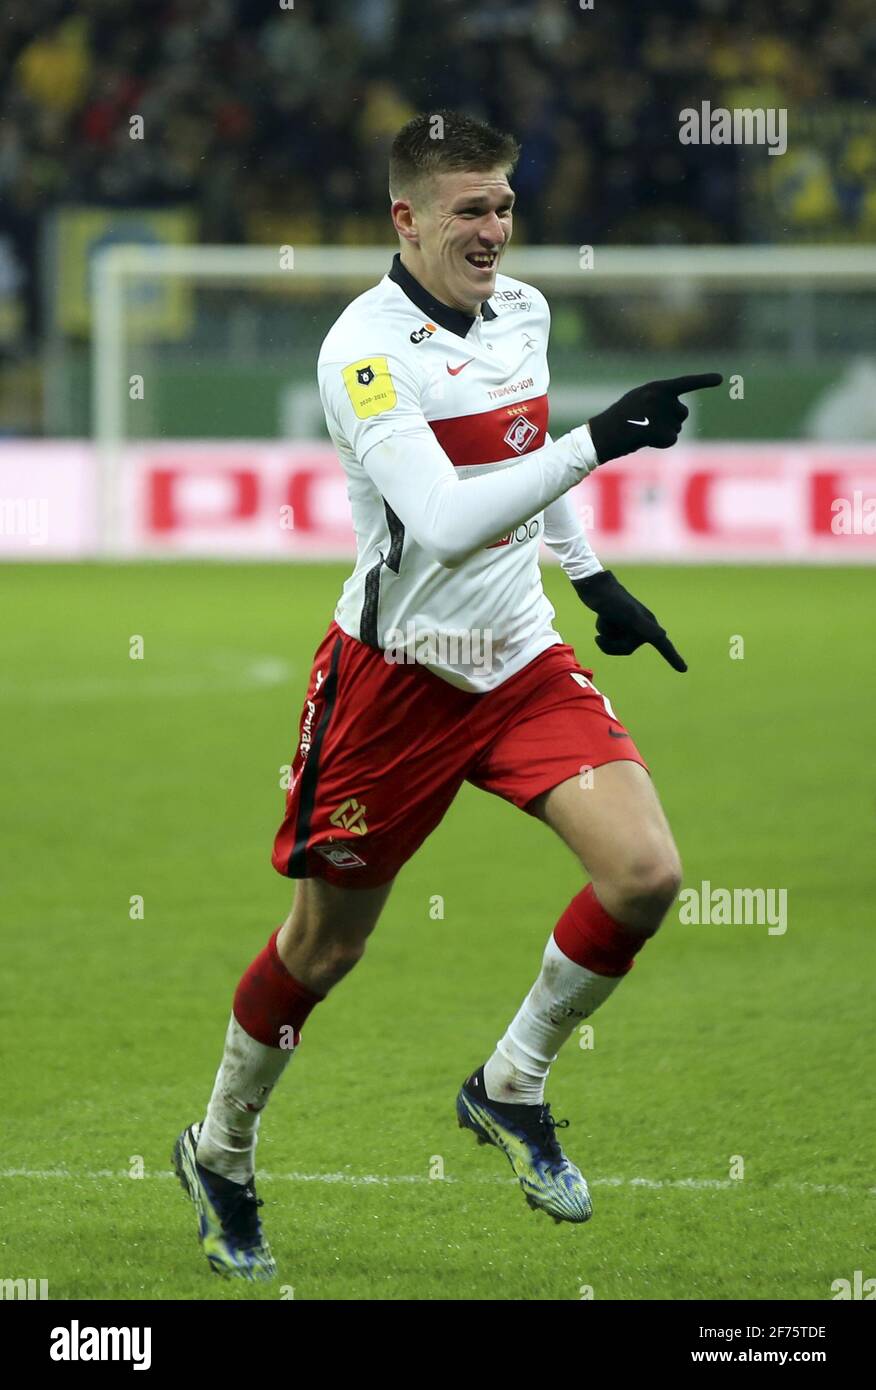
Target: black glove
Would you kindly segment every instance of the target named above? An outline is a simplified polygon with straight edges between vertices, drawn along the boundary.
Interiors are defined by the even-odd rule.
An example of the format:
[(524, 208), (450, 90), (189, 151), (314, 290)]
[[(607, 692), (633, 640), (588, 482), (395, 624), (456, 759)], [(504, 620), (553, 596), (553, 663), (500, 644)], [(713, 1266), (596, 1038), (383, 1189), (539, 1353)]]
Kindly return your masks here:
[(605, 653), (611, 655), (628, 655), (645, 643), (651, 644), (675, 670), (684, 673), (689, 668), (676, 650), (653, 614), (623, 587), (611, 571), (602, 571), (584, 579), (572, 580), (573, 586), (583, 602), (598, 615), (596, 626), (596, 644)]
[(716, 372), (650, 382), (627, 393), (606, 410), (589, 421), (588, 426), (599, 463), (631, 453), (644, 446), (670, 448), (677, 440), (682, 424), (690, 412), (678, 398), (680, 394), (721, 384), (723, 377)]

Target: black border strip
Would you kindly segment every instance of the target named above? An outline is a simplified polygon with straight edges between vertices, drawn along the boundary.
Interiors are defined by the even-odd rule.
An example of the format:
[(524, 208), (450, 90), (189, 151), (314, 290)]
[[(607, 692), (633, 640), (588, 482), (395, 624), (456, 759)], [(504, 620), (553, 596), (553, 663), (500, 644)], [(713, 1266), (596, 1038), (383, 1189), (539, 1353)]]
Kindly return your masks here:
[(365, 579), (363, 607), (360, 616), (359, 636), (363, 643), (373, 648), (378, 648), (378, 620), (380, 573), (385, 562), (381, 553), (381, 558), (368, 572)]
[(316, 795), (319, 757), (324, 736), (335, 707), (337, 694), (337, 673), (343, 642), (338, 635), (332, 654), (330, 670), (325, 683), (325, 705), (302, 775), (299, 808), (296, 827), (296, 840), (287, 864), (286, 876), (294, 878), (307, 877), (306, 853)]
[(399, 575), (405, 536), (404, 525), (387, 501), (383, 498), (390, 539), (390, 546), (385, 562), (390, 570)]
[(381, 559), (366, 573), (363, 604), (360, 616), (359, 637), (364, 644), (376, 649), (380, 649), (378, 625), (381, 571), (384, 565), (396, 574), (400, 572), (405, 536), (404, 525), (384, 498), (383, 500), (389, 535), (389, 547), (386, 557), (381, 553)]

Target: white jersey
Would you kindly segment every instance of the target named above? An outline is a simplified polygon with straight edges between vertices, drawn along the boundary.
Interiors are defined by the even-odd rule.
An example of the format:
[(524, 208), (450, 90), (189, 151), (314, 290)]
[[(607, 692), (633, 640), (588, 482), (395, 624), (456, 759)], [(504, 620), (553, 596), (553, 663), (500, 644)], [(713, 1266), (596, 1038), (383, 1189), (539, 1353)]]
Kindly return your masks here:
[(598, 463), (585, 426), (553, 444), (548, 433), (548, 365), (549, 307), (540, 290), (499, 274), (494, 293), (475, 318), (440, 303), (409, 273), (397, 254), (388, 275), (346, 307), (325, 338), (318, 358), (318, 380), (328, 428), (345, 471), (357, 543), (357, 563), (336, 607), (335, 620), (345, 632), (399, 660), (417, 660), (454, 685), (479, 693), (496, 687), (561, 638), (553, 627), (554, 610), (543, 591), (538, 557), (541, 539), (553, 546), (569, 576), (576, 579), (600, 570), (566, 492)]

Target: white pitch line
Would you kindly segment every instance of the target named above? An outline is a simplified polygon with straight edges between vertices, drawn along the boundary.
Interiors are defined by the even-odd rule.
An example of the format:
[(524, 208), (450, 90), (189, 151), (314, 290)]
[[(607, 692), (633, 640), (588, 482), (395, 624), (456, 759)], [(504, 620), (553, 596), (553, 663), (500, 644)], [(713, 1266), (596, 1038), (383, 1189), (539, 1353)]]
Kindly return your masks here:
[(126, 677), (84, 678), (27, 682), (8, 681), (0, 683), (0, 700), (23, 700), (49, 704), (148, 698), (176, 698), (218, 693), (244, 693), (263, 690), (290, 683), (293, 668), (284, 661), (266, 657), (241, 663), (237, 669), (229, 670), (227, 665), (212, 672), (151, 674), (133, 670)]
[[(515, 1178), (496, 1175), (482, 1175), (463, 1178), (449, 1176), (439, 1179), (423, 1174), (380, 1175), (341, 1172), (317, 1173), (286, 1172), (276, 1173), (256, 1171), (258, 1183), (279, 1181), (374, 1186), (444, 1183), (467, 1184), (509, 1185), (517, 1183)], [(744, 1180), (702, 1178), (662, 1179), (614, 1176), (588, 1179), (590, 1187), (628, 1187), (652, 1190), (722, 1191), (747, 1187)], [(62, 1169), (33, 1170), (22, 1168), (0, 1169), (0, 1180), (20, 1178), (35, 1180), (68, 1180), (85, 1181), (118, 1180), (136, 1181), (173, 1179), (175, 1175), (169, 1170), (146, 1172), (142, 1178), (135, 1178), (126, 1170), (103, 1170), (73, 1171)], [(876, 1196), (876, 1187), (855, 1188), (845, 1185), (781, 1180), (763, 1185), (748, 1183), (748, 1191), (785, 1190), (810, 1195)]]

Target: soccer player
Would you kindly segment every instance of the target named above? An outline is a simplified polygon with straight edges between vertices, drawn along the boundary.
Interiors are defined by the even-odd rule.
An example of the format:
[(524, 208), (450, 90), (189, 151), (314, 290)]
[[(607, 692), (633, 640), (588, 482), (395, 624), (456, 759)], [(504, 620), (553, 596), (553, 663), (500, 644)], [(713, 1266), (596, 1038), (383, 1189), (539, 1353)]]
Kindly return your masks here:
[(537, 977), (495, 1048), (458, 1091), (457, 1122), (506, 1154), (529, 1204), (561, 1221), (584, 1222), (592, 1215), (588, 1183), (560, 1147), (543, 1088), (562, 1043), (614, 992), (675, 898), (681, 880), (678, 852), (645, 765), (630, 735), (553, 624), (539, 569), (540, 541), (552, 547), (583, 602), (596, 613), (597, 646), (613, 656), (650, 644), (680, 673), (687, 667), (652, 613), (603, 568), (589, 547), (568, 491), (596, 468), (646, 445), (669, 448), (688, 413), (678, 395), (722, 381), (717, 373), (648, 383), (556, 441), (548, 435), (548, 304), (539, 290), (498, 272), (511, 235), (517, 141), (479, 121), (448, 111), (410, 121), (395, 138), (390, 161), (391, 216), (400, 247), (387, 276), (347, 306), (322, 343), (317, 374), (328, 427), (346, 473), (359, 554), (312, 666), (283, 822), (274, 843), (273, 867), (298, 882), (292, 911), (240, 979), (206, 1119), (182, 1132), (173, 1151), (176, 1171), (197, 1209), (202, 1246), (215, 1271), (251, 1279), (270, 1278), (276, 1270), (258, 1215), (253, 1164), (260, 1114), (298, 1046), (306, 1018), (362, 957), (397, 873), (441, 819), (464, 780), (505, 799), (555, 830), (590, 876), (550, 930)]

